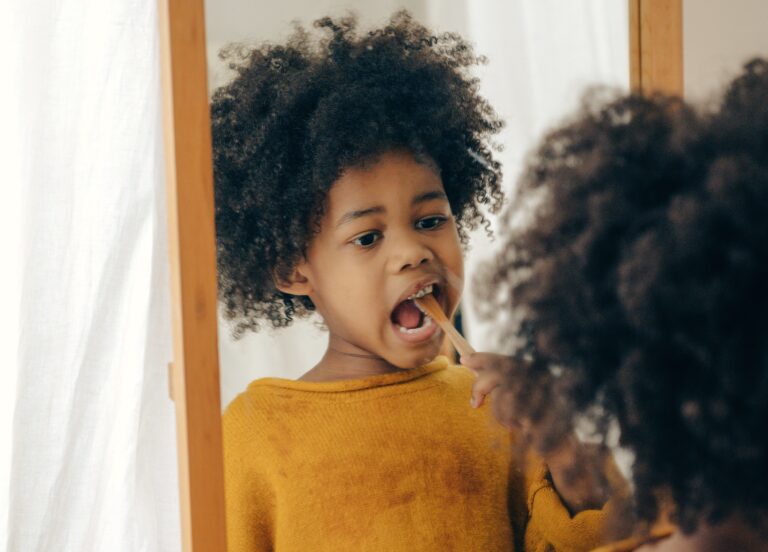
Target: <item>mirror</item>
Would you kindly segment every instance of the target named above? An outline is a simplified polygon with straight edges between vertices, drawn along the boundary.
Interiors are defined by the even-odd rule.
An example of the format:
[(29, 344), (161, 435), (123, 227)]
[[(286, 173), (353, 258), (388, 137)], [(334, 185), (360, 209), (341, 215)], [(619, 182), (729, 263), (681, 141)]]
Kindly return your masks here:
[[(437, 370), (428, 358), (408, 370), (377, 374), (360, 387), (363, 376), (303, 381), (326, 354), (337, 353), (318, 315), (274, 330), (262, 321), (262, 329), (233, 339), (233, 324), (222, 316), (219, 320), (221, 405), (227, 409), (224, 425), (227, 519), (230, 543), (235, 549), (266, 549), (278, 542), (289, 549), (308, 549), (306, 538), (326, 539), (342, 548), (366, 549), (372, 538), (395, 539), (395, 526), (407, 534), (414, 549), (439, 549), (471, 539), (475, 549), (500, 549), (512, 545), (512, 526), (506, 510), (509, 481), (487, 486), (480, 473), (509, 475), (509, 432), (488, 423), (487, 412), (469, 408), (469, 373), (455, 386), (425, 375)], [(244, 0), (207, 2), (206, 23), (209, 91), (213, 94), (236, 74), (217, 56), (223, 47), (234, 53), (261, 44), (284, 45), (297, 21), (315, 42), (324, 33), (311, 25), (322, 16), (342, 17), (352, 10), (359, 17), (359, 36), (384, 26), (397, 10), (408, 9), (414, 20), (436, 33), (459, 33), (488, 63), (469, 69), (479, 80), (479, 91), (507, 126), (492, 140), (504, 148), (494, 156), (505, 167), (499, 188), (510, 194), (524, 158), (544, 131), (578, 106), (585, 87), (599, 84), (624, 90), (629, 87), (628, 10), (626, 2), (583, 0), (566, 2), (461, 2), (457, 1), (256, 3)], [(379, 240), (396, 220), (398, 198), (416, 191), (410, 207), (419, 217), (413, 224), (441, 225), (450, 219), (448, 181), (435, 176), (444, 170), (435, 160), (410, 156), (372, 159), (369, 165), (346, 167), (331, 188), (322, 230), (339, 227), (351, 212), (353, 221), (374, 210), (380, 218), (373, 233), (351, 235), (346, 238)], [(494, 255), (494, 244), (482, 225), (470, 234), (463, 262), (464, 286), (460, 322), (463, 333), (477, 350), (498, 350), (491, 325), (476, 313), (470, 281), (480, 265)], [(268, 217), (288, 233), (295, 214), (266, 213), (271, 206), (256, 190), (241, 197), (235, 175), (251, 175), (250, 168), (239, 165), (240, 151), (226, 153), (214, 185), (232, 191), (236, 207), (217, 189), (217, 201), (226, 202), (227, 213), (250, 208), (247, 221), (238, 214), (227, 219), (227, 237), (239, 233), (229, 225), (256, 226), (256, 217)], [(261, 123), (242, 122), (259, 109), (274, 110), (274, 97), (264, 104), (238, 87), (215, 99), (212, 111), (214, 158), (220, 148), (240, 148), (248, 136), (235, 136), (217, 126), (222, 120), (243, 132), (262, 132), (268, 114), (258, 111)], [(309, 268), (273, 267), (285, 290), (319, 290), (332, 262), (310, 259)], [(458, 299), (462, 287), (460, 249), (456, 246), (456, 259), (445, 253), (446, 277), (434, 284), (447, 300)], [(400, 317), (398, 305), (390, 316), (405, 334), (427, 326), (426, 318), (413, 309)], [(253, 159), (253, 163), (291, 163), (279, 153), (291, 148), (274, 122), (275, 159)], [(338, 219), (333, 190), (348, 190), (348, 197), (365, 197)], [(329, 299), (327, 283), (321, 296), (326, 310), (340, 320), (339, 309), (360, 308)], [(230, 242), (232, 264), (251, 257), (249, 247)], [(410, 389), (443, 389), (448, 394), (461, 387), (463, 394), (412, 396)], [(385, 182), (398, 192), (362, 193), (372, 181)], [(356, 283), (343, 280), (350, 272), (333, 273), (350, 297)], [(497, 171), (477, 152), (464, 147), (489, 174)], [(465, 417), (483, 428), (478, 435), (466, 435)], [(364, 338), (342, 354), (360, 357)], [(397, 260), (405, 266), (420, 266), (427, 258)], [(271, 69), (288, 71), (282, 59), (272, 58)], [(273, 247), (283, 236), (270, 234), (263, 247)], [(279, 112), (286, 125), (295, 124), (289, 109)], [(417, 255), (410, 241), (397, 255)], [(261, 73), (256, 77), (279, 89), (280, 83)], [(289, 530), (295, 523), (308, 524), (303, 534)], [(406, 330), (405, 319), (413, 314), (421, 318)], [(338, 244), (322, 250), (341, 258)], [(282, 321), (285, 311), (261, 311)], [(409, 392), (395, 393), (400, 382), (407, 382)], [(328, 406), (331, 393), (339, 400), (340, 408)], [(252, 106), (232, 115), (240, 101)], [(239, 275), (256, 274), (260, 267), (239, 271)], [(440, 255), (431, 245), (423, 255)], [(497, 216), (486, 211), (492, 229)], [(363, 525), (347, 504), (366, 519)], [(238, 158), (230, 170), (229, 155)], [(356, 86), (352, 78), (340, 86)], [(443, 410), (446, 403), (462, 407)], [(375, 199), (386, 207), (368, 205)], [(379, 354), (375, 347), (362, 352)]]
[[(254, 379), (269, 377), (291, 380), (302, 375), (324, 351), (326, 335), (309, 321), (287, 330), (250, 334), (239, 341), (230, 340), (228, 322), (219, 319), (221, 379), (220, 399), (210, 399), (210, 381), (218, 381), (214, 362), (209, 362), (207, 345), (215, 341), (215, 321), (205, 317), (209, 298), (198, 293), (208, 285), (214, 262), (199, 264), (199, 251), (208, 246), (209, 228), (194, 221), (208, 221), (207, 168), (199, 153), (211, 151), (200, 126), (208, 104), (199, 100), (205, 84), (198, 78), (206, 72), (197, 52), (208, 51), (208, 92), (228, 81), (231, 75), (216, 55), (221, 47), (233, 41), (259, 43), (268, 40), (279, 43), (291, 32), (290, 21), (297, 20), (309, 29), (313, 20), (324, 15), (339, 16), (351, 9), (359, 15), (361, 30), (382, 25), (390, 14), (400, 8), (409, 9), (415, 20), (436, 31), (459, 31), (490, 63), (476, 69), (482, 93), (508, 125), (495, 139), (507, 148), (497, 156), (504, 166), (504, 189), (511, 190), (524, 155), (545, 129), (574, 108), (584, 85), (603, 84), (627, 88), (628, 28), (638, 27), (644, 43), (630, 54), (647, 68), (657, 69), (682, 46), (659, 41), (657, 31), (673, 25), (666, 16), (671, 5), (678, 11), (681, 4), (673, 0), (630, 0), (626, 3), (611, 0), (484, 2), (432, 1), (392, 2), (283, 2), (279, 6), (235, 0), (206, 3), (204, 17), (195, 2), (161, 1), (166, 80), (170, 220), (176, 339), (172, 394), (177, 404), (185, 551), (199, 546), (221, 550), (221, 486), (215, 476), (220, 465), (217, 440), (219, 403), (224, 407)], [(756, 53), (768, 54), (760, 23), (766, 19), (764, 3), (759, 0), (690, 0), (683, 2), (685, 95), (706, 97), (735, 72), (746, 57)], [(463, 329), (476, 349), (493, 349), (491, 333), (474, 312), (471, 291), (467, 285), (462, 303)], [(494, 244), (476, 231), (465, 259), (467, 282), (482, 259), (492, 256)], [(208, 41), (204, 47), (198, 42), (204, 24)], [(667, 78), (662, 69), (651, 81)]]

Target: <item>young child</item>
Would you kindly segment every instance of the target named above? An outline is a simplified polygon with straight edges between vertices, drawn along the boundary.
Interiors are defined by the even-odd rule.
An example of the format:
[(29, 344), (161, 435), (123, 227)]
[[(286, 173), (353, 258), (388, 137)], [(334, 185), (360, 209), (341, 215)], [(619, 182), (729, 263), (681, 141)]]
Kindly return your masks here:
[[(516, 204), (535, 205), (527, 226), (507, 227), (503, 256), (481, 283), (495, 294), (486, 298), (490, 306), (519, 313), (519, 325), (504, 329), (504, 339), (520, 349), (512, 358), (476, 355), (465, 362), (480, 373), (480, 395), (491, 394), (498, 417), (539, 428), (538, 439), (559, 428), (548, 419), (592, 421), (603, 440), (617, 422), (621, 444), (633, 453), (631, 513), (647, 525), (666, 518), (678, 526), (657, 525), (647, 538), (634, 539), (602, 550), (651, 550), (660, 552), (768, 550), (768, 369), (768, 60), (755, 60), (732, 82), (718, 108), (700, 113), (677, 99), (626, 97), (604, 104), (589, 105), (571, 123), (551, 133), (531, 161)], [(540, 393), (532, 395), (522, 387), (532, 380)]]
[(497, 208), (502, 200), (499, 165), (492, 157), (490, 139), (503, 125), (479, 93), (467, 70), (478, 61), (469, 45), (454, 34), (435, 36), (400, 12), (383, 29), (357, 36), (354, 19), (317, 21), (328, 37), (319, 41), (301, 28), (284, 45), (267, 45), (245, 52), (231, 64), (238, 76), (214, 95), (212, 108), (220, 296), (237, 335), (269, 325), (278, 329), (317, 310), (330, 333), (326, 355), (297, 381), (275, 378), (257, 379), (227, 406), (223, 420), (228, 542), (230, 552), (264, 550), (292, 551), (349, 550), (489, 551), (504, 550), (585, 550), (597, 544), (603, 512), (597, 510), (575, 511), (603, 502), (581, 488), (558, 485), (559, 464), (548, 473), (542, 464), (531, 464), (526, 475), (513, 462), (511, 434), (493, 421), (486, 410), (469, 407), (473, 374), (438, 355), (444, 335), (414, 304), (413, 296), (432, 292), (449, 316), (459, 303), (463, 275), (461, 247), (469, 230), (485, 222), (480, 207)]

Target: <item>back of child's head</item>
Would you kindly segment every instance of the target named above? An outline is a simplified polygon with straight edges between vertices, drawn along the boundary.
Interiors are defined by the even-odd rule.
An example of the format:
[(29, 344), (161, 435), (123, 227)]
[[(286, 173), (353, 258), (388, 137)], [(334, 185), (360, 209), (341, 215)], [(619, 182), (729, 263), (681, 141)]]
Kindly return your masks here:
[[(621, 444), (633, 451), (634, 510), (641, 520), (654, 521), (663, 496), (672, 497), (674, 519), (688, 532), (704, 521), (713, 523), (735, 513), (757, 527), (765, 524), (768, 506), (768, 334), (768, 60), (755, 60), (732, 82), (718, 108), (700, 112), (675, 98), (628, 96), (606, 103), (588, 101), (576, 119), (549, 134), (531, 160), (512, 209), (531, 208), (528, 225), (512, 227), (511, 213), (507, 218), (502, 256), (477, 288), (489, 290), (487, 305), (513, 314), (516, 321), (505, 330), (504, 340), (529, 367), (529, 379), (511, 380), (506, 386), (518, 402), (519, 412), (544, 422), (567, 418), (570, 424), (546, 424), (560, 432), (580, 420), (597, 421), (597, 436), (607, 437), (612, 420), (618, 420)], [(543, 391), (533, 394), (529, 381), (535, 381)]]
[(288, 326), (294, 318), (308, 315), (314, 307), (309, 297), (284, 294), (275, 287), (274, 277), (284, 278), (302, 257), (317, 230), (328, 191), (346, 168), (364, 166), (388, 150), (402, 149), (437, 167), (464, 241), (468, 230), (484, 222), (481, 204), (496, 210), (501, 200), (499, 164), (493, 159), (490, 139), (503, 125), (478, 92), (478, 81), (469, 74), (469, 68), (479, 62), (469, 44), (456, 34), (433, 34), (401, 11), (384, 28), (358, 35), (354, 17), (315, 21), (319, 36), (300, 28), (283, 44), (231, 48), (227, 55), (237, 77), (214, 93), (211, 109), (213, 138), (219, 293), (228, 320), (236, 319), (235, 337), (266, 323), (274, 327)]

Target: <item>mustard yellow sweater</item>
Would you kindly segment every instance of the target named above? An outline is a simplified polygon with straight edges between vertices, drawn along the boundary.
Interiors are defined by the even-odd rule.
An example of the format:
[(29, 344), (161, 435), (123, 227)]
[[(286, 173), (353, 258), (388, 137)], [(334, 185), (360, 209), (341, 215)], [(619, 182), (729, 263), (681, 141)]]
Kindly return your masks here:
[(571, 518), (551, 485), (541, 464), (529, 466), (524, 475), (512, 463), (510, 434), (495, 422), (486, 407), (471, 409), (469, 402), (473, 376), (466, 368), (450, 365), (443, 356), (420, 368), (357, 380), (334, 382), (305, 382), (274, 378), (256, 380), (225, 408), (223, 425), (228, 552), (415, 551), (581, 551), (597, 547), (603, 512), (584, 511)]

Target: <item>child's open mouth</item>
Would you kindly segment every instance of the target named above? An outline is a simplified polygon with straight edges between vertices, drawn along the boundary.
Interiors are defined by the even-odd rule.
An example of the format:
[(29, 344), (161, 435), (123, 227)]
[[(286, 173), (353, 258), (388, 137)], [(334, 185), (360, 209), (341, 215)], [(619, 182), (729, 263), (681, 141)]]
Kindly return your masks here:
[(395, 330), (395, 334), (406, 342), (415, 343), (425, 341), (431, 338), (439, 329), (431, 317), (421, 310), (413, 299), (430, 294), (433, 294), (438, 301), (440, 297), (440, 289), (436, 283), (426, 286), (397, 305), (391, 315), (391, 321)]

